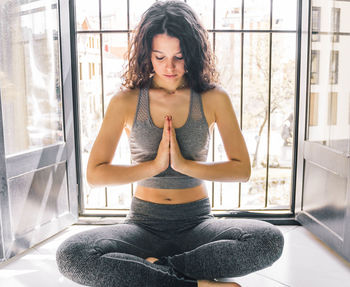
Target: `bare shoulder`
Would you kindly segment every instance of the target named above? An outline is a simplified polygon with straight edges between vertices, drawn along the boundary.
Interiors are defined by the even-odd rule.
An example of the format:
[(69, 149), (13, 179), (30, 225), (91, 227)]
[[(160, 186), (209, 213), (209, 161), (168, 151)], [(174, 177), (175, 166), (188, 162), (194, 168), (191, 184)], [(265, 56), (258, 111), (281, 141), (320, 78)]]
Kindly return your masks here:
[(229, 95), (228, 94), (222, 87), (218, 86), (217, 86), (214, 88), (209, 90), (202, 93), (202, 99), (209, 103), (214, 103), (218, 104), (218, 100), (220, 103), (222, 102), (226, 103), (224, 102), (230, 101)]
[(133, 112), (137, 104), (137, 99), (139, 90), (137, 89), (126, 89), (117, 92), (113, 95), (109, 103), (108, 107), (107, 114), (117, 114), (122, 115), (126, 118)]
[(216, 86), (216, 87), (212, 89), (202, 93), (202, 98), (204, 105), (214, 112), (217, 110), (221, 110), (223, 107), (228, 106), (226, 105), (231, 106), (231, 102), (230, 98), (228, 94), (222, 87), (218, 86)]
[(138, 89), (126, 89), (116, 92), (114, 95), (111, 99), (109, 104), (112, 108), (123, 107), (123, 109), (127, 108), (134, 103), (137, 98), (139, 91)]

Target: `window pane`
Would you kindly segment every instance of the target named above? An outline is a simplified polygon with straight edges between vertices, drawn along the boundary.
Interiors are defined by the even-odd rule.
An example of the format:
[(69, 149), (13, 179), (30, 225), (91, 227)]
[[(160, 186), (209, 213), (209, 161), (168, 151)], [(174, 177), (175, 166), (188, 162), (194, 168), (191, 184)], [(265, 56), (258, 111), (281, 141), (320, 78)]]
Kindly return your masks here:
[(313, 5), (312, 10), (311, 20), (312, 22), (312, 41), (317, 42), (315, 41), (320, 41), (320, 33), (319, 35), (321, 24), (321, 7), (314, 7)]
[(241, 33), (216, 33), (216, 42), (215, 52), (217, 59), (217, 69), (220, 75), (220, 80), (225, 90), (228, 92), (234, 107), (238, 121), (240, 121), (241, 90)]
[(319, 75), (320, 55), (320, 51), (318, 50), (312, 50), (311, 53), (311, 67), (310, 82), (313, 86), (314, 85), (319, 83)]
[[(214, 196), (213, 200), (215, 209), (233, 209), (238, 207), (239, 197), (239, 183), (229, 182), (214, 182)], [(216, 127), (215, 133), (215, 137), (214, 141), (215, 145), (214, 156), (214, 161), (228, 161), (225, 151), (223, 143), (218, 130)]]
[(104, 188), (97, 188), (91, 189), (87, 183), (86, 178), (86, 170), (88, 158), (94, 141), (96, 137), (102, 121), (102, 115), (103, 107), (101, 87), (100, 56), (100, 47), (92, 44), (100, 41), (100, 34), (84, 34), (77, 34), (78, 62), (80, 67), (79, 74), (82, 80), (79, 80), (79, 98), (80, 120), (80, 127), (82, 176), (84, 185), (85, 201), (85, 207), (93, 206), (96, 207), (104, 207), (105, 205), (104, 194)]
[(338, 94), (334, 92), (332, 92), (329, 94), (328, 103), (328, 125), (337, 125), (337, 114), (338, 108)]
[(244, 2), (244, 29), (248, 30), (264, 29), (262, 30), (269, 29), (270, 25), (270, 5), (271, 0), (247, 0), (245, 1)]
[[(104, 106), (106, 110), (113, 95), (121, 89), (121, 77), (123, 70), (123, 65), (126, 63), (125, 58), (127, 50), (127, 34), (116, 34), (103, 34), (103, 66), (104, 88)], [(114, 187), (107, 187), (107, 208), (129, 208), (131, 203), (131, 189), (132, 191), (131, 184)], [(120, 164), (125, 164), (127, 165), (131, 163), (129, 145), (127, 135), (123, 132), (113, 159), (113, 163)]]
[(126, 55), (128, 42), (127, 34), (113, 34), (109, 33), (103, 35), (103, 70), (104, 84), (105, 110), (107, 107), (111, 97), (120, 89), (121, 85), (121, 78), (123, 71), (123, 67), (126, 63)]
[(318, 124), (318, 117), (319, 109), (318, 98), (319, 94), (317, 93), (310, 93), (309, 110), (309, 125), (312, 126), (317, 126)]
[(333, 50), (330, 55), (329, 72), (329, 83), (334, 85), (337, 84), (338, 84), (338, 78), (339, 60), (339, 51), (335, 51)]
[(136, 25), (138, 25), (139, 22), (143, 13), (156, 1), (154, 0), (145, 0), (141, 1), (135, 0), (129, 0), (130, 6), (129, 10), (130, 16), (130, 29), (135, 29)]
[(333, 33), (332, 37), (332, 41), (335, 42), (339, 42), (340, 23), (340, 13), (341, 9), (339, 8), (332, 8), (331, 21), (331, 32)]
[(268, 206), (275, 208), (286, 208), (290, 205), (293, 145), (294, 127), (295, 75), (296, 34), (279, 34), (277, 33), (272, 35), (272, 57), (271, 80), (270, 122), (269, 159), (269, 174), (268, 179), (269, 183), (268, 190)]
[(276, 30), (296, 30), (297, 14), (297, 0), (273, 0), (273, 15), (272, 28)]
[(187, 0), (187, 4), (188, 4), (192, 7), (199, 17), (202, 23), (206, 29), (212, 29), (213, 27), (213, 1), (211, 0)]
[(75, 3), (76, 20), (77, 30), (99, 30), (100, 26), (99, 25), (99, 0), (76, 0)]
[[(216, 46), (215, 51), (217, 59), (217, 69), (220, 74), (220, 80), (224, 88), (228, 92), (235, 110), (238, 121), (240, 121), (241, 79), (241, 33), (216, 33)], [(228, 183), (214, 182), (214, 208), (221, 209), (230, 209), (237, 208), (239, 204), (239, 183)], [(215, 156), (215, 161), (226, 161), (227, 158), (221, 138), (218, 130), (216, 129), (214, 142), (215, 146), (214, 154)]]
[(263, 208), (265, 204), (267, 149), (267, 127), (268, 105), (269, 67), (269, 35), (264, 33), (250, 33), (245, 35), (244, 40), (244, 76), (243, 80), (244, 84), (243, 95), (243, 131), (247, 144), (249, 153), (251, 157), (252, 167), (252, 174), (249, 182), (242, 184), (242, 205), (245, 207), (254, 207)]
[(215, 28), (218, 29), (231, 29), (229, 30), (237, 29), (241, 29), (242, 10), (242, 1), (240, 0), (234, 0), (230, 1), (216, 1), (216, 19)]
[(0, 5), (0, 41), (1, 45), (0, 52), (0, 82), (6, 155), (9, 155), (54, 144), (64, 140), (62, 114), (62, 103), (60, 69), (60, 55), (57, 1), (37, 1), (25, 4), (20, 4), (24, 1), (7, 1)]
[(101, 1), (102, 26), (103, 31), (104, 30), (126, 30), (127, 28), (127, 0), (109, 1), (103, 0), (105, 1)]
[[(340, 1), (313, 1), (321, 12), (318, 16), (320, 25), (320, 31), (325, 33), (321, 35), (319, 42), (312, 42), (311, 47), (312, 50), (319, 50), (319, 81), (315, 84), (310, 85), (309, 102), (309, 112), (310, 118), (307, 133), (307, 137), (309, 141), (317, 142), (342, 152), (350, 152), (349, 129), (348, 120), (350, 111), (348, 99), (350, 92), (350, 83), (348, 79), (350, 72), (348, 47), (350, 47), (350, 38), (348, 34), (350, 30), (349, 20), (350, 14), (350, 2)], [(316, 93), (317, 97), (318, 114), (317, 125), (311, 117), (314, 109)], [(335, 33), (338, 30), (342, 33), (337, 38)]]

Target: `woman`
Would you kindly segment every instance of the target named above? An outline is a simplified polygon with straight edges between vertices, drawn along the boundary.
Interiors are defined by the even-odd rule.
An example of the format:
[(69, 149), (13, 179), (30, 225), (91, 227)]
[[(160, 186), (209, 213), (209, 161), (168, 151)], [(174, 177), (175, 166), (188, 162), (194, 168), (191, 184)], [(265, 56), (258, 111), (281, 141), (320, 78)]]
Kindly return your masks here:
[[(280, 257), (283, 246), (283, 237), (279, 230), (270, 224), (254, 220), (234, 219), (219, 220), (212, 217), (206, 188), (203, 180), (220, 181), (248, 181), (250, 174), (250, 163), (249, 156), (228, 95), (216, 85), (216, 73), (206, 31), (191, 8), (182, 1), (155, 2), (145, 13), (135, 33), (129, 53), (129, 63), (124, 77), (126, 90), (120, 92), (111, 100), (101, 128), (91, 151), (87, 169), (87, 179), (92, 186), (125, 184), (138, 181), (130, 212), (124, 224), (99, 228), (78, 234), (65, 241), (57, 251), (57, 260), (60, 271), (69, 278), (79, 283), (92, 286), (200, 286), (240, 286), (236, 283), (219, 283), (214, 278), (241, 276), (269, 266)], [(216, 123), (223, 141), (228, 160), (224, 162), (206, 163), (210, 136)], [(133, 164), (128, 166), (111, 164), (123, 128), (128, 133)]]

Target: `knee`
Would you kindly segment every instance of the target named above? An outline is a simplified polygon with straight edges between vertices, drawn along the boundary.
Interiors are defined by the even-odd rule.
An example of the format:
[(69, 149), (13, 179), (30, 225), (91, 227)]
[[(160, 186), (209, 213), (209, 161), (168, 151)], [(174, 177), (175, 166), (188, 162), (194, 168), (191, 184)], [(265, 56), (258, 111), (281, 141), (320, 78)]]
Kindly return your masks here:
[(283, 251), (284, 243), (284, 238), (282, 232), (275, 226), (271, 224), (267, 223), (265, 227), (261, 230), (259, 236), (258, 234), (260, 248), (259, 249), (263, 251), (263, 257), (264, 255), (269, 262), (270, 260), (270, 265), (274, 262), (281, 257)]
[(77, 281), (75, 279), (79, 277), (79, 270), (81, 270), (81, 266), (84, 266), (88, 256), (90, 249), (87, 244), (82, 241), (76, 240), (74, 238), (70, 238), (61, 243), (56, 252), (56, 261), (59, 271), (68, 278), (72, 280)]

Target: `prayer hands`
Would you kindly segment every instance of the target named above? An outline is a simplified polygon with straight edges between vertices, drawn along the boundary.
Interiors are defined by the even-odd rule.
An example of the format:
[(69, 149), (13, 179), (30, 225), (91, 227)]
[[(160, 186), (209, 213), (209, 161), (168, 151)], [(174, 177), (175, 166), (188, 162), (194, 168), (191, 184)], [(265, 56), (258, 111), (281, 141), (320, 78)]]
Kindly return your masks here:
[(183, 157), (177, 141), (176, 136), (175, 128), (173, 128), (172, 116), (171, 118), (171, 115), (169, 119), (168, 117), (170, 132), (170, 163), (172, 168), (176, 171), (180, 172), (181, 166), (184, 164), (185, 160)]
[(167, 169), (169, 165), (170, 161), (170, 129), (168, 117), (167, 115), (165, 118), (163, 130), (162, 138), (159, 145), (157, 155), (154, 161), (155, 161), (157, 168), (161, 172)]
[(162, 138), (160, 142), (157, 155), (155, 159), (156, 164), (160, 171), (166, 170), (170, 164), (173, 169), (180, 172), (180, 168), (185, 161), (181, 153), (178, 143), (176, 139), (176, 135), (175, 130), (172, 125), (172, 116), (166, 116), (165, 118)]

